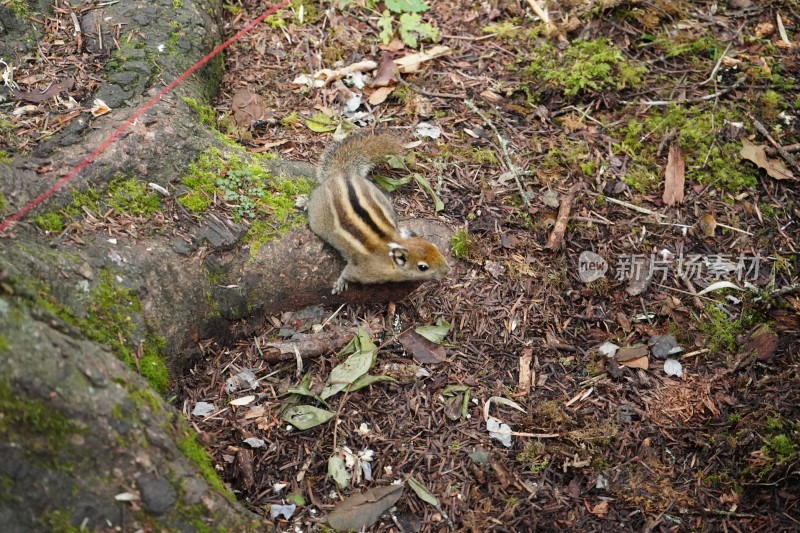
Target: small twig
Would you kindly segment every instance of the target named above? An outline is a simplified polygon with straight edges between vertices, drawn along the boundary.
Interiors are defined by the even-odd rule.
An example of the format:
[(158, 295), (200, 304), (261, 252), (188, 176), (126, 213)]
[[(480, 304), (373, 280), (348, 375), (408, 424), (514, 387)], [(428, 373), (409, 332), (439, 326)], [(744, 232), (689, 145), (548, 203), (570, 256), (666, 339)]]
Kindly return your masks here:
[(597, 219), (589, 217), (577, 216), (571, 218), (574, 220), (591, 223), (598, 224), (611, 225), (615, 225), (613, 222), (605, 219)]
[(337, 450), (337, 441), (339, 421), (341, 416), (342, 411), (346, 402), (350, 391), (350, 387), (349, 386), (344, 389), (344, 393), (341, 400), (336, 412), (333, 423), (333, 442), (332, 449), (335, 454)]
[(666, 106), (674, 104), (689, 104), (702, 102), (720, 97), (737, 88), (747, 79), (744, 75), (737, 79), (735, 83), (730, 86), (709, 95), (698, 97), (685, 99), (673, 100), (649, 101), (635, 101), (621, 100), (620, 103), (625, 104), (638, 104), (650, 106)]
[(699, 295), (697, 293), (696, 289), (691, 281), (687, 278), (685, 274), (677, 276), (683, 282), (687, 289), (691, 294), (693, 298), (695, 308), (703, 310), (704, 306), (700, 299)]
[[(730, 40), (724, 52), (720, 56), (713, 69), (709, 77), (705, 80), (699, 83), (698, 86), (701, 86), (715, 80), (716, 74), (720, 67), (723, 60), (733, 44), (733, 40)], [(743, 24), (739, 29), (734, 37), (736, 37), (743, 27)]]
[(497, 36), (497, 34), (492, 33), (490, 34), (478, 37), (470, 36), (462, 36), (458, 35), (442, 34), (442, 38), (446, 38), (459, 40), (476, 41), (481, 41), (493, 38)]
[(666, 218), (666, 216), (662, 214), (643, 207), (638, 206), (612, 197), (605, 197), (605, 201), (614, 204), (619, 205), (640, 213), (657, 217), (658, 218)]
[(468, 108), (481, 117), (484, 121), (493, 131), (503, 154), (503, 158), (509, 171), (512, 175), (517, 185), (524, 204), (527, 207), (531, 205), (519, 178), (520, 173), (511, 159), (508, 149), (508, 142), (500, 133), (496, 127), (486, 114), (478, 108), (472, 100), (468, 99), (464, 102)]
[(569, 191), (561, 200), (558, 215), (553, 229), (548, 238), (546, 246), (549, 249), (554, 251), (560, 249), (563, 243), (563, 239), (570, 216), (569, 217), (576, 192), (582, 187), (582, 182), (577, 182), (571, 187)]
[(433, 97), (442, 98), (463, 99), (467, 98), (465, 93), (443, 93), (439, 92), (429, 91), (412, 86), (413, 85), (408, 85), (413, 91), (426, 96)]
[(681, 355), (681, 358), (686, 359), (693, 356), (700, 355), (704, 353), (710, 352), (710, 349), (706, 348), (702, 349), (686, 353)]
[[(784, 145), (783, 147), (784, 151), (791, 153), (800, 152), (800, 144), (792, 144), (790, 145)], [(778, 154), (777, 149), (770, 147), (766, 147), (765, 150), (766, 154), (770, 156), (774, 156)]]
[(492, 431), (492, 433), (507, 435), (524, 437), (541, 438), (556, 438), (562, 435), (558, 433), (534, 433), (518, 432), (507, 430), (497, 429)]
[(754, 235), (751, 232), (730, 226), (718, 222), (717, 221), (716, 226), (745, 234), (750, 236)]
[(751, 119), (756, 130), (764, 136), (773, 146), (779, 155), (791, 166), (796, 170), (800, 171), (800, 167), (794, 157), (781, 146), (770, 134), (764, 125), (754, 117), (748, 114)]

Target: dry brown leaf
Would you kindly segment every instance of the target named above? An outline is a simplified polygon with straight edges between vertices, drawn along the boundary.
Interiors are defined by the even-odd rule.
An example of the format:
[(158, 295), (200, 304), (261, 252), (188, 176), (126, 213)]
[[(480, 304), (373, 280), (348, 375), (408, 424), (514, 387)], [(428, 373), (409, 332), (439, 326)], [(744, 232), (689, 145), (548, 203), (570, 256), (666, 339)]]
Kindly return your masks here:
[(641, 345), (637, 346), (633, 346), (623, 347), (618, 350), (615, 355), (615, 359), (619, 362), (624, 364), (628, 361), (641, 358), (648, 355), (649, 351), (648, 347), (645, 345)]
[(667, 206), (671, 206), (677, 203), (682, 203), (684, 198), (685, 169), (685, 165), (682, 158), (679, 145), (674, 144), (670, 147), (665, 175), (665, 187), (662, 199)]
[(404, 49), (405, 45), (401, 39), (394, 37), (387, 45), (381, 44), (377, 45), (379, 49), (391, 52), (395, 52)]
[(261, 96), (246, 89), (241, 89), (234, 94), (231, 101), (231, 108), (234, 120), (240, 128), (248, 128), (255, 122), (263, 118), (265, 106)]
[(747, 355), (754, 353), (759, 361), (766, 361), (772, 358), (777, 351), (778, 343), (778, 335), (768, 330), (760, 331), (751, 336), (742, 348), (741, 352)]
[(757, 38), (761, 38), (766, 37), (772, 34), (775, 30), (774, 25), (770, 22), (762, 22), (756, 26), (755, 35)]
[(397, 67), (394, 63), (394, 54), (386, 52), (381, 55), (371, 87), (385, 87), (397, 84), (398, 79), (397, 75), (398, 71)]
[(603, 500), (591, 509), (591, 513), (597, 516), (604, 517), (608, 512), (608, 501)]
[(338, 531), (344, 531), (348, 530), (359, 531), (370, 526), (378, 520), (383, 512), (392, 507), (402, 496), (404, 485), (377, 486), (362, 493), (352, 495), (336, 505), (327, 518), (329, 525)]
[(623, 362), (620, 362), (621, 365), (631, 368), (636, 368), (646, 370), (649, 368), (649, 361), (647, 356), (643, 356), (638, 358)]
[(498, 104), (503, 100), (502, 96), (492, 91), (488, 90), (485, 90), (480, 93), (482, 97), (490, 103), (494, 104)]
[(396, 88), (396, 86), (389, 87), (381, 87), (374, 91), (370, 96), (368, 100), (369, 104), (373, 106), (376, 106), (384, 102), (388, 97)]
[(91, 114), (96, 117), (104, 115), (111, 112), (111, 108), (101, 99), (95, 99), (92, 107), (90, 110)]
[(75, 85), (75, 80), (71, 78), (68, 78), (62, 81), (51, 85), (43, 92), (36, 91), (24, 92), (19, 92), (15, 95), (21, 100), (37, 103), (47, 100), (57, 95), (62, 92), (70, 91)]
[(409, 330), (401, 335), (399, 339), (404, 348), (418, 361), (424, 364), (434, 364), (443, 362), (446, 358), (446, 352), (444, 347), (438, 344), (432, 342), (413, 330)]
[(766, 154), (766, 146), (762, 145), (755, 145), (746, 138), (742, 137), (742, 148), (740, 152), (741, 157), (754, 163), (760, 168), (764, 169), (768, 175), (778, 180), (793, 179), (794, 177), (790, 170), (784, 164), (780, 159), (770, 159)]
[(709, 237), (713, 237), (717, 223), (713, 214), (707, 213), (699, 218), (696, 225), (700, 230), (704, 236)]

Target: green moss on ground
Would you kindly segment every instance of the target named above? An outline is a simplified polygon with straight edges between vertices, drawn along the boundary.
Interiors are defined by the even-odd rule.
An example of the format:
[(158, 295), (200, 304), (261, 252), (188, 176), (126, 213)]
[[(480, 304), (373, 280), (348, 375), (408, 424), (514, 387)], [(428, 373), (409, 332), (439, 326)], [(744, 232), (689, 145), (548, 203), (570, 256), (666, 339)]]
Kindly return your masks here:
[(536, 80), (542, 80), (569, 98), (581, 94), (597, 93), (607, 90), (619, 90), (638, 87), (642, 84), (646, 68), (627, 60), (621, 50), (605, 38), (591, 41), (577, 40), (572, 42), (566, 50), (562, 51), (545, 41), (537, 44), (535, 54), (523, 71), (523, 81), (535, 83)]
[(214, 109), (209, 105), (199, 103), (195, 98), (185, 97), (182, 100), (197, 113), (200, 123), (210, 127), (216, 129), (217, 125), (216, 113)]
[(659, 143), (651, 141), (654, 137), (661, 138), (674, 129), (676, 133), (676, 141), (681, 149), (681, 154), (685, 162), (687, 179), (702, 185), (712, 185), (721, 190), (734, 194), (756, 185), (758, 180), (758, 169), (742, 163), (738, 154), (742, 146), (738, 141), (728, 142), (720, 139), (717, 134), (726, 121), (735, 121), (741, 119), (734, 111), (722, 109), (711, 110), (700, 106), (683, 107), (676, 105), (663, 109), (653, 109), (647, 117), (629, 120), (625, 127), (612, 131), (613, 135), (622, 141), (614, 146), (617, 151), (626, 153), (632, 160), (624, 181), (642, 194), (656, 187), (662, 180), (663, 161), (655, 158)]
[(78, 533), (85, 530), (71, 524), (72, 511), (65, 509), (60, 509), (45, 513), (39, 517), (38, 521), (41, 526), (52, 533)]
[(67, 222), (75, 220), (84, 215), (84, 209), (96, 214), (103, 213), (109, 209), (113, 209), (116, 213), (140, 217), (149, 217), (156, 213), (161, 207), (161, 196), (148, 188), (146, 183), (133, 177), (123, 177), (117, 176), (111, 180), (105, 190), (101, 191), (90, 188), (72, 190), (72, 200), (70, 204), (60, 211), (50, 211), (37, 216), (32, 219), (41, 229), (52, 232), (62, 232)]
[(706, 335), (707, 341), (706, 345), (710, 350), (712, 354), (722, 351), (733, 353), (737, 344), (737, 336), (759, 324), (766, 324), (764, 317), (745, 302), (738, 316), (731, 316), (718, 306), (712, 303), (708, 304), (704, 311), (704, 316), (699, 323), (700, 330)]
[(146, 183), (133, 178), (120, 179), (112, 180), (107, 191), (107, 204), (117, 212), (146, 217), (151, 216), (159, 210), (161, 198), (160, 195), (149, 189)]
[(3, 3), (8, 7), (15, 16), (21, 19), (27, 19), (30, 14), (30, 8), (27, 2), (23, 0), (6, 0), (8, 1)]
[(469, 254), (469, 247), (471, 240), (469, 234), (464, 230), (460, 230), (453, 234), (450, 244), (452, 253), (456, 259), (465, 259)]

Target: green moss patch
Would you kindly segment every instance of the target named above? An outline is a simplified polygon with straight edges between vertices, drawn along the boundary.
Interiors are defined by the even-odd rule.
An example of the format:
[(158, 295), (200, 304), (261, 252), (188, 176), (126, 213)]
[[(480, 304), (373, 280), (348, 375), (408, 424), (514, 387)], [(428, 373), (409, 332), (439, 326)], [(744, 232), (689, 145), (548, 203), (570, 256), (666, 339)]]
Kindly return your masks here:
[(25, 449), (26, 453), (37, 454), (47, 457), (48, 461), (55, 462), (68, 444), (68, 438), (72, 435), (85, 433), (85, 429), (50, 406), (39, 400), (27, 397), (21, 397), (13, 391), (8, 381), (0, 379), (0, 440), (7, 442), (25, 442), (31, 444)]
[(99, 190), (88, 188), (81, 190), (72, 190), (72, 202), (62, 210), (48, 212), (37, 216), (32, 219), (41, 229), (52, 232), (59, 232), (63, 230), (67, 222), (78, 219), (84, 215), (84, 211), (87, 210), (98, 215), (112, 209), (119, 214), (148, 218), (156, 213), (161, 207), (161, 196), (148, 188), (146, 183), (135, 178), (118, 176), (111, 180), (105, 190)]
[(523, 70), (523, 80), (528, 81), (543, 80), (567, 97), (583, 94), (592, 94), (607, 90), (618, 90), (641, 86), (646, 68), (628, 61), (617, 47), (606, 39), (599, 39), (591, 41), (576, 40), (563, 52), (545, 41), (537, 44), (535, 57), (530, 58), (530, 62)]
[(209, 105), (200, 104), (196, 99), (184, 96), (183, 101), (197, 113), (200, 123), (213, 128), (217, 128), (216, 111)]
[[(140, 315), (141, 305), (139, 298), (131, 290), (121, 287), (110, 270), (102, 268), (98, 275), (98, 282), (88, 295), (88, 306), (84, 316), (78, 316), (70, 309), (56, 302), (45, 287), (37, 287), (37, 303), (63, 320), (81, 330), (89, 339), (107, 346), (126, 364), (146, 378), (153, 388), (160, 392), (166, 392), (168, 385), (168, 372), (162, 357), (165, 340), (158, 336), (149, 334), (142, 336), (134, 320), (134, 315)], [(141, 343), (141, 350), (137, 349)]]
[(722, 109), (711, 111), (700, 106), (684, 107), (675, 105), (664, 109), (653, 109), (648, 116), (638, 119), (631, 119), (626, 126), (612, 133), (622, 141), (614, 147), (632, 158), (625, 180), (628, 185), (643, 193), (657, 186), (662, 180), (661, 170), (664, 162), (656, 159), (658, 143), (652, 142), (652, 138), (661, 138), (668, 132), (674, 130), (686, 167), (686, 178), (702, 185), (712, 185), (721, 190), (735, 194), (758, 183), (758, 170), (742, 163), (739, 154), (741, 147), (740, 142), (729, 142), (719, 139), (718, 134), (726, 120), (733, 121), (741, 119), (734, 112)]
[(181, 178), (188, 191), (177, 199), (186, 209), (194, 213), (201, 213), (210, 207), (215, 197), (221, 199), (225, 208), (230, 211), (233, 219), (251, 223), (246, 238), (251, 245), (251, 254), (255, 254), (259, 247), (277, 237), (284, 235), (289, 228), (305, 224), (305, 219), (295, 205), (298, 196), (309, 194), (313, 187), (312, 181), (301, 178), (288, 178), (273, 176), (258, 164), (258, 157), (254, 162), (246, 163), (237, 155), (224, 156), (217, 150), (211, 149), (202, 154), (191, 164), (186, 175)]
[(202, 472), (206, 480), (210, 486), (224, 495), (231, 501), (235, 501), (235, 497), (227, 490), (215, 470), (208, 455), (203, 447), (196, 439), (196, 435), (190, 428), (182, 427), (186, 424), (181, 424), (182, 428), (186, 433), (182, 438), (178, 439), (177, 444), (182, 453)]
[(4, 3), (11, 11), (17, 17), (21, 19), (27, 19), (30, 14), (30, 8), (27, 2), (23, 0), (9, 0)]
[(59, 213), (53, 212), (35, 216), (32, 220), (43, 230), (55, 233), (60, 233), (64, 227), (62, 216)]
[(450, 244), (453, 255), (458, 259), (465, 259), (469, 254), (469, 247), (471, 240), (469, 235), (465, 230), (461, 230), (453, 234)]

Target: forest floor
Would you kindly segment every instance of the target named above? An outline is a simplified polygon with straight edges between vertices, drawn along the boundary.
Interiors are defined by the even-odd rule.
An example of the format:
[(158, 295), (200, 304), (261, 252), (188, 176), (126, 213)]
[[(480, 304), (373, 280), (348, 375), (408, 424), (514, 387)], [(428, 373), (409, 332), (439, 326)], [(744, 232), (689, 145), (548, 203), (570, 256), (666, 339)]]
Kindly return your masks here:
[[(277, 522), (282, 530), (318, 531), (343, 497), (404, 480), (407, 486), (391, 512), (369, 531), (787, 531), (800, 529), (800, 186), (800, 5), (795, 1), (550, 1), (551, 28), (534, 15), (530, 1), (479, 2), (393, 0), (385, 12), (383, 2), (341, 1), (324, 11), (309, 1), (273, 15), (226, 51), (223, 88), (215, 104), (217, 126), (250, 151), (313, 163), (333, 138), (355, 127), (393, 130), (408, 143), (404, 170), (379, 168), (376, 173), (396, 180), (419, 174), (391, 195), (401, 217), (439, 219), (457, 230), (450, 251), (457, 259), (448, 280), (424, 285), (401, 303), (309, 311), (268, 318), (262, 333), (232, 346), (201, 340), (204, 357), (177, 386), (178, 406), (200, 432), (221, 477), (247, 507), (266, 516), (275, 505), (300, 504)], [(319, 395), (341, 357), (333, 353), (302, 362), (267, 363), (262, 355), (266, 343), (319, 329), (361, 324), (378, 347), (371, 374), (393, 377), (320, 401)], [(281, 419), (281, 409), (298, 402), (334, 413), (333, 419), (300, 432)], [(225, 6), (225, 34), (232, 35), (264, 11), (264, 2), (242, 0)], [(358, 73), (312, 87), (311, 74), (362, 63)], [(441, 346), (420, 342), (413, 328), (436, 325), (449, 330)], [(418, 57), (417, 71), (393, 71), (392, 65), (433, 49), (436, 57)], [(252, 129), (233, 126), (236, 110), (262, 120)], [(485, 413), (511, 429), (492, 439)], [(15, 144), (35, 143), (17, 128)]]
[[(265, 512), (267, 504), (302, 502), (284, 528), (313, 529), (342, 497), (412, 476), (438, 500), (438, 510), (407, 488), (395, 508), (395, 518), (372, 528), (376, 531), (676, 530), (773, 531), (800, 529), (800, 301), (798, 273), (799, 168), (773, 150), (800, 142), (800, 19), (796, 2), (563, 2), (549, 12), (561, 36), (550, 35), (525, 2), (435, 1), (416, 23), (439, 29), (435, 46), (418, 27), (419, 44), (380, 34), (387, 19), (395, 30), (403, 16), (354, 2), (322, 12), (307, 4), (269, 19), (231, 49), (217, 111), (231, 115), (233, 96), (243, 88), (264, 98), (265, 124), (248, 138), (247, 148), (313, 162), (336, 133), (351, 126), (390, 128), (410, 143), (407, 165), (428, 180), (444, 207), (436, 213), (432, 197), (413, 181), (392, 194), (400, 216), (439, 218), (458, 230), (452, 250), (460, 258), (447, 281), (427, 285), (397, 305), (352, 307), (303, 316), (274, 317), (261, 336), (234, 347), (206, 343), (207, 358), (182, 387), (186, 415), (199, 400), (221, 406), (249, 391), (225, 389), (226, 380), (249, 368), (260, 381), (255, 403), (191, 419), (214, 443), (210, 448), (225, 480), (255, 512)], [(259, 346), (325, 321), (367, 324), (380, 346), (373, 372), (397, 379), (329, 399), (335, 420), (303, 432), (290, 431), (275, 411), (300, 382), (296, 363), (264, 364)], [(442, 364), (421, 364), (397, 333), (443, 319), (451, 325)], [(378, 62), (378, 69), (313, 88), (294, 81), (302, 75), (366, 61)], [(517, 432), (505, 445), (488, 434), (483, 408), (493, 396), (515, 401), (521, 412), (493, 400), (489, 413)], [(450, 52), (422, 63), (416, 73), (391, 73), (390, 62), (436, 46), (447, 46)], [(311, 390), (318, 393), (339, 359), (333, 354), (305, 363)], [(262, 2), (245, 1), (230, 10), (227, 31), (231, 34), (261, 13)], [(340, 488), (327, 473), (332, 455), (352, 460), (353, 477)], [(371, 482), (357, 471), (371, 453)], [(742, 148), (748, 141), (761, 156), (744, 158)], [(399, 179), (410, 172), (381, 169), (377, 173)], [(593, 251), (600, 266), (578, 264)], [(250, 449), (244, 438), (262, 439), (264, 447)], [(778, 18), (791, 38), (784, 42)]]
[[(447, 281), (427, 285), (397, 305), (344, 308), (332, 321), (367, 324), (380, 334), (375, 373), (397, 378), (333, 399), (334, 422), (294, 433), (274, 413), (279, 397), (193, 421), (214, 439), (214, 457), (230, 485), (256, 512), (273, 503), (303, 501), (289, 521), (305, 531), (346, 495), (413, 476), (438, 500), (438, 510), (408, 489), (396, 505), (396, 517), (373, 530), (433, 531), (678, 530), (780, 531), (800, 528), (800, 298), (798, 294), (799, 167), (781, 159), (764, 133), (788, 148), (800, 141), (799, 42), (782, 40), (778, 17), (792, 37), (800, 31), (796, 3), (633, 2), (564, 2), (549, 13), (562, 35), (549, 37), (526, 3), (438, 1), (420, 19), (438, 29), (437, 44), (450, 48), (447, 54), (422, 63), (416, 74), (386, 74), (388, 61), (431, 49), (435, 44), (381, 40), (381, 19), (397, 24), (402, 16), (352, 3), (341, 9), (284, 12), (250, 34), (226, 56), (227, 71), (216, 109), (230, 114), (232, 96), (243, 88), (264, 98), (268, 124), (247, 143), (252, 150), (276, 150), (281, 157), (313, 161), (346, 122), (393, 130), (413, 144), (406, 163), (430, 182), (445, 207), (436, 214), (432, 198), (413, 182), (392, 194), (401, 216), (438, 217), (459, 230), (452, 250), (461, 258)], [(258, 343), (303, 330), (330, 317), (331, 310), (314, 318), (276, 317), (260, 338), (232, 347), (207, 346), (208, 359), (184, 387), (186, 413), (198, 400), (222, 405), (245, 392), (224, 393), (225, 380), (251, 368), (264, 391), (284, 392), (300, 382), (294, 362), (275, 367), (262, 362)], [(420, 364), (396, 338), (401, 329), (435, 323), (440, 318), (451, 324), (443, 364)], [(316, 88), (293, 83), (301, 75), (365, 61), (379, 62), (378, 70)], [(524, 413), (492, 401), (491, 414), (517, 432), (505, 445), (488, 434), (483, 408), (493, 396), (514, 400)], [(342, 490), (326, 474), (331, 456), (354, 457), (356, 474)], [(333, 354), (306, 364), (317, 393), (339, 360)], [(259, 14), (261, 2), (245, 2), (230, 15), (229, 34)], [(595, 267), (578, 265), (582, 251), (595, 252), (609, 266), (605, 276), (584, 283)], [(768, 154), (769, 174), (741, 155), (746, 141)], [(372, 482), (357, 474), (364, 453), (371, 454)], [(663, 357), (673, 347), (681, 375)], [(600, 347), (608, 341), (621, 348), (612, 357)], [(248, 437), (264, 440), (266, 447), (249, 450)], [(697, 294), (719, 280), (728, 285)], [(667, 174), (686, 183), (665, 185)], [(381, 170), (398, 179), (409, 173)]]

